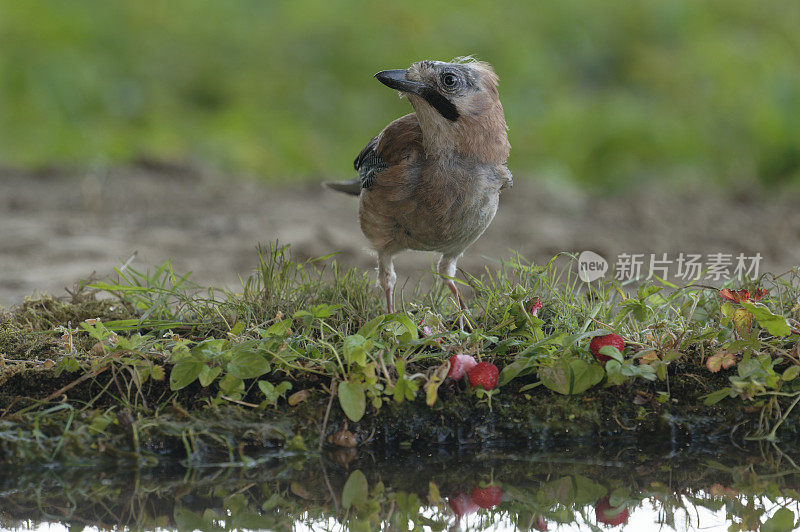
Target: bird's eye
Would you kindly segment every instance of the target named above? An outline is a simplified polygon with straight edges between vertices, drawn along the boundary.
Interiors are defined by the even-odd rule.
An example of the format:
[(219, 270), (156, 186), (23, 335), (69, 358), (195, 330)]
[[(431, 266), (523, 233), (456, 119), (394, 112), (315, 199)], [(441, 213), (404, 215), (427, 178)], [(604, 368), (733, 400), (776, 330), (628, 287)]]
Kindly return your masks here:
[(456, 86), (457, 82), (457, 78), (454, 74), (450, 73), (443, 74), (441, 79), (442, 83), (445, 87), (452, 88)]

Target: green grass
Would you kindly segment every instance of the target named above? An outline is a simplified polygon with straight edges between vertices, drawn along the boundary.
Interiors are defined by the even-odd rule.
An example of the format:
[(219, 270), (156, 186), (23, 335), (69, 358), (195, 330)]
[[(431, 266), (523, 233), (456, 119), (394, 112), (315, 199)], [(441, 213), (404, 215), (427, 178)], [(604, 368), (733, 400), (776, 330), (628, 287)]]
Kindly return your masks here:
[[(738, 435), (770, 440), (797, 430), (795, 405), (800, 398), (797, 348), (798, 270), (776, 277), (768, 273), (744, 284), (752, 291), (758, 285), (770, 291), (761, 302), (732, 303), (721, 300), (717, 289), (699, 286), (677, 287), (653, 281), (625, 287), (612, 280), (585, 285), (577, 278), (572, 257), (561, 254), (545, 265), (534, 265), (514, 256), (498, 270), (460, 281), (471, 292), (471, 316), (461, 312), (440, 286), (428, 293), (416, 289), (405, 299), (403, 311), (385, 316), (378, 292), (366, 272), (342, 271), (330, 257), (297, 264), (286, 245), (260, 249), (258, 267), (236, 292), (199, 287), (173, 272), (168, 263), (148, 273), (120, 267), (117, 279), (95, 283), (74, 294), (71, 302), (48, 299), (27, 302), (2, 315), (0, 429), (21, 434), (14, 439), (2, 439), (4, 456), (74, 457), (85, 451), (84, 439), (115, 438), (127, 456), (147, 455), (140, 441), (171, 437), (190, 457), (211, 445), (235, 454), (235, 433), (256, 446), (280, 439), (286, 445), (312, 449), (325, 436), (328, 419), (379, 429), (387, 424), (406, 424), (397, 434), (419, 432), (435, 438), (437, 421), (423, 422), (448, 412), (469, 426), (474, 414), (508, 420), (530, 418), (532, 424), (517, 425), (519, 435), (543, 426), (599, 431), (658, 427), (663, 416), (715, 416), (721, 424), (740, 424)], [(467, 353), (501, 368), (499, 388), (489, 391), (444, 379), (451, 353)], [(614, 359), (601, 366), (587, 350), (590, 337), (611, 331), (620, 334), (628, 344), (624, 352), (607, 351)], [(272, 436), (252, 439), (253, 422), (276, 428)], [(526, 311), (533, 297), (544, 303), (537, 317)], [(731, 366), (715, 371), (726, 360)]]
[(0, 158), (6, 164), (38, 167), (51, 165), (100, 166), (145, 157), (210, 163), (231, 171), (281, 180), (348, 176), (355, 153), (391, 119), (409, 111), (409, 105), (370, 77), (379, 69), (403, 67), (418, 59), (446, 59), (471, 53), (494, 64), (501, 77), (501, 93), (511, 131), (512, 167), (516, 175), (566, 179), (601, 187), (628, 186), (643, 180), (786, 183), (800, 178), (800, 75), (797, 68), (800, 14), (797, 2), (772, 0), (755, 3), (747, 0), (610, 2), (447, 3), (417, 0), (401, 3), (326, 2), (319, 0), (291, 2), (104, 1), (60, 2), (0, 0)]

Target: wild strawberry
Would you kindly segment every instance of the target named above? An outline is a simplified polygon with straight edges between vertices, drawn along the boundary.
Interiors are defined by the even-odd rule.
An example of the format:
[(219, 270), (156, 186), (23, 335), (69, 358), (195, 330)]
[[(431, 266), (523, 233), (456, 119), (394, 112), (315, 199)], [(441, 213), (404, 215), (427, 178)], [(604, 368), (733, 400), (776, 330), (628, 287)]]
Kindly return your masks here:
[(480, 507), (486, 509), (490, 509), (498, 505), (502, 500), (503, 493), (501, 488), (495, 485), (491, 485), (483, 489), (476, 487), (474, 488), (471, 494), (471, 500)]
[(476, 365), (467, 372), (470, 382), (473, 387), (481, 387), (486, 390), (491, 390), (498, 384), (499, 373), (498, 369), (495, 365), (488, 362), (481, 362)]
[(450, 357), (450, 368), (447, 376), (457, 381), (462, 379), (469, 370), (476, 366), (477, 362), (472, 356), (463, 354), (455, 354)]
[(599, 352), (601, 348), (607, 346), (612, 346), (616, 348), (621, 352), (624, 350), (625, 344), (624, 340), (619, 336), (613, 333), (605, 335), (593, 337), (590, 343), (590, 350), (594, 357), (600, 362), (604, 364), (612, 358)]
[(538, 312), (542, 307), (542, 301), (538, 298), (528, 300), (525, 304), (525, 307), (532, 316), (536, 317)]
[(448, 504), (458, 518), (474, 512), (478, 510), (478, 505), (474, 502), (471, 499), (466, 493), (459, 493), (457, 496), (448, 498)]
[(547, 523), (543, 516), (539, 515), (536, 519), (533, 525), (533, 528), (542, 532), (546, 532), (548, 529)]
[(626, 507), (618, 508), (613, 508), (609, 502), (609, 497), (605, 497), (597, 501), (595, 505), (596, 518), (598, 522), (610, 526), (614, 526), (627, 523), (629, 515), (629, 511)]
[[(422, 338), (426, 338), (437, 335), (441, 332), (429, 325), (425, 324), (425, 319), (421, 319), (418, 324), (419, 333)], [(442, 337), (438, 338), (435, 338), (435, 341), (440, 344), (442, 344)]]

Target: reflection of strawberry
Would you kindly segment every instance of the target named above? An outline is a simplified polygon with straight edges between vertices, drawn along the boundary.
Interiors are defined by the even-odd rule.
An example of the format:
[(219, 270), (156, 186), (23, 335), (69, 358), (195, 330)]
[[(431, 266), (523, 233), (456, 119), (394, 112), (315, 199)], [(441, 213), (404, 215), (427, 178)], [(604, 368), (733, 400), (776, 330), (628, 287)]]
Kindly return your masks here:
[(477, 361), (472, 356), (463, 354), (456, 354), (450, 357), (450, 368), (447, 376), (457, 381), (462, 379), (468, 371), (477, 365)]
[(473, 387), (480, 387), (486, 390), (491, 390), (498, 384), (499, 373), (498, 369), (495, 365), (488, 362), (479, 363), (467, 372), (470, 382)]
[(474, 502), (471, 499), (466, 493), (459, 493), (457, 496), (448, 498), (448, 504), (458, 518), (468, 514), (473, 513), (479, 509), (478, 505)]
[(612, 358), (599, 352), (602, 347), (608, 346), (612, 346), (616, 348), (621, 352), (625, 349), (625, 341), (618, 335), (613, 333), (605, 335), (593, 337), (590, 343), (590, 350), (594, 357), (603, 364)]
[(491, 485), (485, 488), (481, 488), (475, 487), (471, 494), (471, 500), (480, 507), (486, 509), (490, 509), (498, 505), (502, 500), (503, 491), (499, 486)]
[(604, 497), (596, 502), (595, 506), (596, 518), (598, 523), (602, 523), (610, 526), (614, 526), (627, 523), (629, 515), (629, 511), (626, 507), (618, 508), (612, 507), (609, 502), (609, 497)]

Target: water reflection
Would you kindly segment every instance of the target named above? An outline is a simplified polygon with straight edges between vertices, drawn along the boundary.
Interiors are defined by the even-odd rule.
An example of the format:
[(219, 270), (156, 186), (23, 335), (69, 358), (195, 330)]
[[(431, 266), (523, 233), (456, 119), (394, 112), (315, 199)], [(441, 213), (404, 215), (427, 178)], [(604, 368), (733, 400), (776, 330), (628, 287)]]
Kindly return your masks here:
[(273, 455), (245, 464), (209, 464), (188, 469), (174, 463), (146, 469), (111, 467), (64, 467), (3, 471), (0, 475), (0, 526), (6, 529), (25, 529), (46, 524), (57, 528), (222, 530), (245, 529), (290, 530), (665, 530), (792, 530), (800, 513), (800, 472), (791, 458), (773, 446), (746, 450), (734, 447), (657, 453), (641, 448), (599, 453), (596, 449), (575, 449), (543, 454), (520, 449), (486, 449), (478, 451), (438, 451), (434, 453), (337, 451), (317, 455)]

